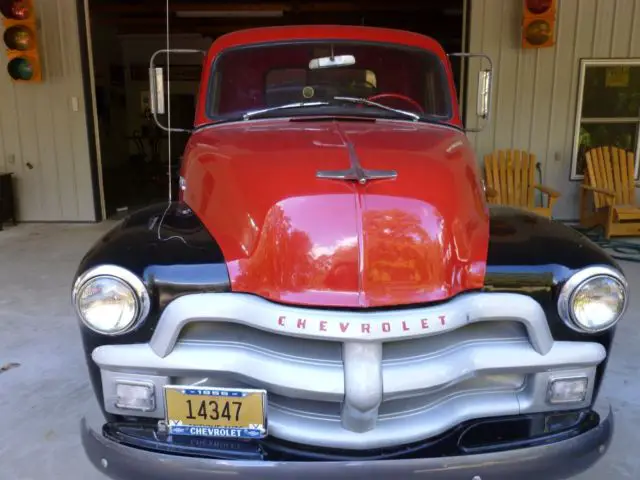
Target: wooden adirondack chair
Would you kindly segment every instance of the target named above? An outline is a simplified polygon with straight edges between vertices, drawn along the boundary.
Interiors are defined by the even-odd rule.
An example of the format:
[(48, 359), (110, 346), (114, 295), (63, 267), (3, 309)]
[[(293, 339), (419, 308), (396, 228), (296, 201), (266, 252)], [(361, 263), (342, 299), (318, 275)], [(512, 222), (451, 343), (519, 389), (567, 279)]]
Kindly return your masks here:
[[(619, 148), (611, 146), (605, 146), (591, 149), (585, 153), (586, 167), (583, 183), (581, 187), (580, 215), (581, 225), (586, 228), (602, 224), (607, 239), (613, 236), (640, 235), (640, 211), (636, 199), (636, 190), (634, 154)], [(592, 197), (592, 207), (588, 203), (588, 196)]]
[[(514, 150), (500, 150), (484, 156), (486, 192), (488, 203), (511, 206), (524, 209), (551, 219), (553, 206), (560, 196), (559, 192), (535, 182), (535, 155), (524, 151)], [(546, 207), (543, 196), (543, 206), (535, 206), (535, 189), (546, 195)]]

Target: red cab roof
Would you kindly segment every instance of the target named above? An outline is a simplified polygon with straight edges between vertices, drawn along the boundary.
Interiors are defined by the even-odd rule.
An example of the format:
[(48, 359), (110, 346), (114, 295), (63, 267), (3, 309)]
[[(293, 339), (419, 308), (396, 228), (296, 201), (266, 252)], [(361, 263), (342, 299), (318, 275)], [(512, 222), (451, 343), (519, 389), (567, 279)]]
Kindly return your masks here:
[(445, 54), (440, 44), (432, 38), (425, 35), (403, 30), (376, 27), (337, 25), (306, 25), (302, 26), (288, 26), (266, 27), (240, 30), (220, 36), (213, 44), (211, 48), (211, 53), (216, 53), (223, 49), (250, 44), (272, 42), (279, 42), (289, 40), (312, 40), (316, 39), (353, 40), (392, 43), (423, 48), (436, 52), (443, 57)]

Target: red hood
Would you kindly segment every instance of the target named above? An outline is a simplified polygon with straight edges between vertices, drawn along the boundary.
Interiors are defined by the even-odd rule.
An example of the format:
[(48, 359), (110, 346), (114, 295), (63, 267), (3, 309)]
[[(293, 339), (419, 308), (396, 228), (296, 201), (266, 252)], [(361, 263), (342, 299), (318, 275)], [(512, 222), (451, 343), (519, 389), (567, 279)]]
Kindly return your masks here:
[[(488, 217), (472, 151), (464, 135), (453, 128), (391, 121), (363, 122), (269, 120), (242, 124), (221, 125), (195, 132), (190, 141), (183, 172), (187, 186), (184, 198), (218, 242), (227, 262), (233, 291), (253, 293), (280, 302), (316, 306), (371, 307), (421, 303), (445, 299), (465, 290), (481, 288), (484, 280), (489, 230)], [(371, 180), (363, 184), (353, 181), (318, 178), (318, 171), (348, 170), (356, 161), (363, 169), (396, 171), (396, 178)]]

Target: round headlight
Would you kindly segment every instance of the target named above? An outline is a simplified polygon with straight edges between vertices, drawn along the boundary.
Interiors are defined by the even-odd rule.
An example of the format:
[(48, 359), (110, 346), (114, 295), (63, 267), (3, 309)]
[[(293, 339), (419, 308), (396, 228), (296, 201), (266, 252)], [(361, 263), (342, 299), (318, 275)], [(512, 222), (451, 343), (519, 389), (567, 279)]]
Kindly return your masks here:
[(102, 334), (111, 335), (121, 334), (130, 330), (148, 313), (149, 299), (146, 289), (140, 280), (130, 272), (120, 267), (110, 266), (100, 266), (87, 272), (78, 279), (74, 288), (73, 297), (76, 310), (80, 318), (87, 327)]
[(626, 281), (619, 272), (608, 267), (590, 267), (577, 273), (568, 280), (561, 291), (558, 306), (560, 315), (567, 325), (575, 330), (592, 333), (601, 332), (614, 326), (624, 313), (627, 303), (627, 288)]

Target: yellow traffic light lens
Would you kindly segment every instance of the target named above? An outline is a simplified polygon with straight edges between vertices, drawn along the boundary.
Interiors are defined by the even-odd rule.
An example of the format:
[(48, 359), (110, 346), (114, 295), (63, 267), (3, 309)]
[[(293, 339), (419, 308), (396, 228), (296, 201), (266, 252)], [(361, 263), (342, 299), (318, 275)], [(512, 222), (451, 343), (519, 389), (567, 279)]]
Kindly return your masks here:
[(34, 71), (33, 66), (29, 60), (23, 57), (18, 57), (11, 60), (8, 64), (7, 69), (10, 76), (15, 80), (31, 80), (34, 75)]
[(528, 42), (533, 45), (542, 45), (550, 39), (552, 34), (551, 29), (549, 22), (542, 20), (535, 20), (526, 26), (525, 37)]
[(34, 47), (34, 34), (31, 29), (23, 25), (16, 25), (7, 29), (4, 34), (4, 42), (7, 48), (14, 50), (25, 51)]
[(30, 8), (28, 2), (25, 0), (0, 0), (0, 12), (5, 18), (15, 20), (23, 20), (27, 19), (30, 15)]

